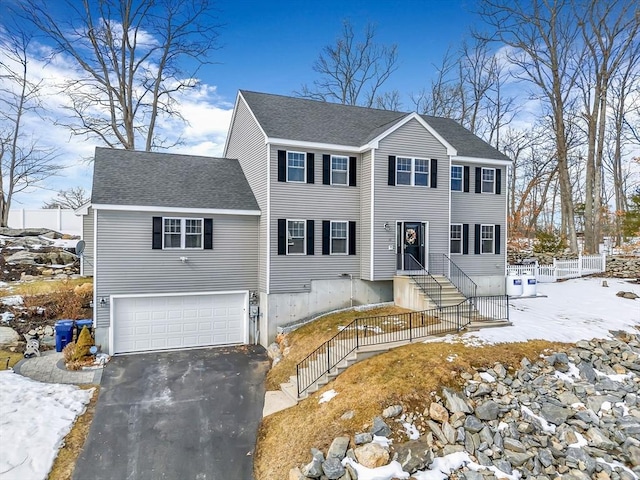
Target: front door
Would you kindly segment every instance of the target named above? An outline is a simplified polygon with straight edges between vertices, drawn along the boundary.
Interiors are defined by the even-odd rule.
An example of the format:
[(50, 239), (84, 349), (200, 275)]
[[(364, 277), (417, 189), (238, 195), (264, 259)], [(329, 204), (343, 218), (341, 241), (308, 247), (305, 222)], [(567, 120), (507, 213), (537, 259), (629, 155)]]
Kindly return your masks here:
[(425, 228), (423, 222), (398, 222), (398, 269), (403, 270), (420, 270), (425, 267)]

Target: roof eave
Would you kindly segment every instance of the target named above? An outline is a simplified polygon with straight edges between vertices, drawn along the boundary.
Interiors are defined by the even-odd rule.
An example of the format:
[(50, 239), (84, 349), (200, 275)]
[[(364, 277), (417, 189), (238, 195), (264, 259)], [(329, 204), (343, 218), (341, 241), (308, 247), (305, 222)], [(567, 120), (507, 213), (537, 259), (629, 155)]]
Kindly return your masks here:
[(475, 163), (487, 165), (511, 166), (513, 162), (509, 159), (500, 159), (479, 157), (459, 156), (451, 156), (451, 162), (459, 161), (458, 162)]
[(209, 208), (174, 207), (160, 206), (133, 205), (103, 204), (95, 203), (90, 206), (95, 210), (127, 211), (150, 212), (185, 213), (194, 214), (227, 215), (252, 216), (260, 216), (262, 211), (258, 210)]

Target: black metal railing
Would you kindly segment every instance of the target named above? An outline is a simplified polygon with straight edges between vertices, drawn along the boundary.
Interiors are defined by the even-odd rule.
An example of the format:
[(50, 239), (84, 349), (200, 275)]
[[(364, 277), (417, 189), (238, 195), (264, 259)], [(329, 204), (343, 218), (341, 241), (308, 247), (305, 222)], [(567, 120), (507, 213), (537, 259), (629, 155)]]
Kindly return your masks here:
[(414, 269), (410, 276), (415, 283), (435, 304), (439, 308), (442, 304), (442, 286), (427, 270), (413, 255), (407, 254), (415, 266), (420, 268), (414, 268)]
[(450, 259), (448, 255), (440, 253), (442, 254), (429, 254), (429, 270), (432, 274), (443, 275), (459, 290), (462, 295), (468, 298), (477, 296), (477, 284), (459, 267)]
[(417, 312), (410, 312), (384, 316), (357, 318), (329, 340), (324, 343), (311, 353), (296, 366), (296, 372), (299, 396), (326, 374), (337, 373), (337, 367), (352, 353), (363, 347), (406, 341), (411, 342), (416, 339), (439, 334), (453, 333), (461, 330), (475, 318), (475, 305), (468, 299), (456, 305)]
[(472, 304), (473, 313), (470, 321), (504, 320), (509, 322), (509, 304), (507, 295), (498, 295), (494, 296), (484, 296), (472, 297), (467, 300)]

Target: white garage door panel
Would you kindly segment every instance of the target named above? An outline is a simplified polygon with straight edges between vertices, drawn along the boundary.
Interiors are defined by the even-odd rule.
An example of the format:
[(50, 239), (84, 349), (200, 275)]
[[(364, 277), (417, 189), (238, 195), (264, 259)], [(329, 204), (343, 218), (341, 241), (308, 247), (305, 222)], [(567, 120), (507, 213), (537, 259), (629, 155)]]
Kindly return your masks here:
[(243, 343), (246, 320), (245, 304), (246, 293), (231, 293), (227, 294), (163, 296), (154, 297), (114, 298), (113, 326), (114, 353), (119, 353), (192, 347)]

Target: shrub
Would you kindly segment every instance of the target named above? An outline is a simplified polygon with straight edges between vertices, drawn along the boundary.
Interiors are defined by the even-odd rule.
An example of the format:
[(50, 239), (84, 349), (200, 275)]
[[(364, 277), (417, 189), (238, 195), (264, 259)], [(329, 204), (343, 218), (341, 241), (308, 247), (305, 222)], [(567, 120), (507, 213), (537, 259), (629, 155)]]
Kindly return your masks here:
[(76, 343), (74, 342), (70, 342), (64, 347), (62, 351), (65, 362), (66, 363), (70, 362), (75, 355), (76, 347)]
[(562, 251), (565, 247), (565, 243), (563, 239), (551, 232), (538, 231), (536, 234), (536, 238), (533, 249), (534, 253), (553, 253)]
[(79, 334), (74, 354), (71, 360), (79, 361), (85, 357), (90, 355), (89, 348), (95, 344), (88, 329), (85, 325)]

